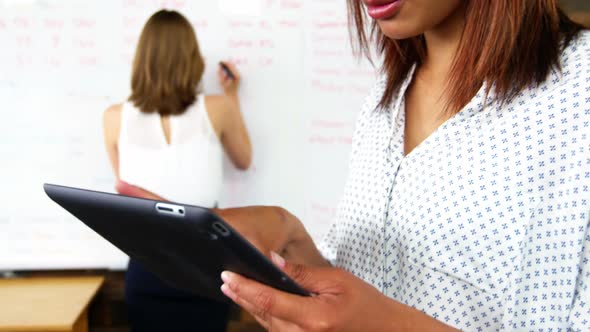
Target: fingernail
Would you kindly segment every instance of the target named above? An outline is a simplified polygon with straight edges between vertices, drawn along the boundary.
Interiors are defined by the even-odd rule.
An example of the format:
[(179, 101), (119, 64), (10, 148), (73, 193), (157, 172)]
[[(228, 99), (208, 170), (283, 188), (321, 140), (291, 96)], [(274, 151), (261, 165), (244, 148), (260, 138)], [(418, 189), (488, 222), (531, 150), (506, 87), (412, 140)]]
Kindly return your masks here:
[(231, 280), (231, 274), (227, 271), (223, 271), (221, 274), (221, 278), (227, 285)]
[(274, 263), (281, 268), (284, 268), (286, 263), (284, 258), (280, 256), (280, 255), (273, 251), (271, 251), (271, 258)]
[(223, 284), (221, 287), (221, 289), (222, 293), (228, 297), (233, 300), (234, 298), (234, 294), (231, 290), (227, 284)]

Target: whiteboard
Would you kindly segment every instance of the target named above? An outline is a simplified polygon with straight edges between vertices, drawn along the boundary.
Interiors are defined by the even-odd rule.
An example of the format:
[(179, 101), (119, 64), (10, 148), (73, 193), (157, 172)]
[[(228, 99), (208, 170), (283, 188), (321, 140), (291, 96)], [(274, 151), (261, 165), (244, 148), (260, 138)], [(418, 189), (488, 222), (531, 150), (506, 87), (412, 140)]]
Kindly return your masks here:
[(141, 28), (149, 16), (161, 8), (177, 9), (189, 18), (195, 28), (207, 65), (203, 85), (205, 93), (220, 93), (215, 74), (217, 61), (228, 59), (236, 63), (243, 77), (240, 95), (244, 117), (251, 134), (254, 150), (253, 166), (247, 172), (236, 171), (226, 159), (224, 170), (225, 177), (221, 206), (276, 205), (284, 207), (300, 218), (316, 240), (321, 239), (333, 217), (345, 183), (354, 122), (364, 98), (375, 79), (374, 69), (366, 63), (355, 60), (349, 47), (345, 3), (341, 0), (306, 1), (302, 0), (219, 0), (215, 1), (157, 0), (0, 0), (0, 96), (3, 119), (0, 123), (1, 186), (0, 243), (0, 270), (125, 268), (127, 257), (49, 200), (42, 191), (42, 183), (47, 182), (113, 192), (114, 180), (102, 142), (102, 113), (109, 105), (123, 101), (128, 96), (132, 57)]

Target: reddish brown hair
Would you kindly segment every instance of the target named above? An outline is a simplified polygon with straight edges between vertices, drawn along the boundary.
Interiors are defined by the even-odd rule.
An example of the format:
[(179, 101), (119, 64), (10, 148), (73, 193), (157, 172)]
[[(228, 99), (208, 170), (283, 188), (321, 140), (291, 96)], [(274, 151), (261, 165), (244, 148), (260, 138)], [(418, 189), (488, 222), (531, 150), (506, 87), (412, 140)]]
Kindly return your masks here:
[[(524, 88), (544, 82), (552, 68), (559, 68), (559, 58), (563, 48), (567, 46), (583, 27), (570, 20), (559, 8), (556, 0), (469, 0), (466, 4), (465, 26), (462, 38), (447, 84), (448, 110), (453, 113), (457, 112), (473, 98), (484, 82), (490, 83), (488, 89), (495, 84), (496, 100), (502, 102), (507, 101)], [(356, 31), (351, 30), (352, 39), (356, 39), (356, 47), (370, 58), (372, 43), (376, 43), (376, 52), (383, 57), (383, 73), (387, 78), (387, 85), (379, 106), (384, 107), (389, 105), (414, 64), (419, 65), (427, 54), (423, 35), (403, 40), (393, 40), (385, 36), (380, 30), (375, 20), (367, 32), (365, 23), (366, 17), (365, 9), (360, 0), (347, 0), (349, 19)]]
[(131, 86), (132, 92), (129, 100), (144, 113), (158, 112), (162, 115), (181, 114), (196, 100), (197, 88), (204, 71), (204, 62), (200, 52), (195, 33), (191, 25), (186, 18), (179, 13), (174, 11), (161, 10), (154, 14), (146, 23), (141, 34), (137, 48), (133, 65)]

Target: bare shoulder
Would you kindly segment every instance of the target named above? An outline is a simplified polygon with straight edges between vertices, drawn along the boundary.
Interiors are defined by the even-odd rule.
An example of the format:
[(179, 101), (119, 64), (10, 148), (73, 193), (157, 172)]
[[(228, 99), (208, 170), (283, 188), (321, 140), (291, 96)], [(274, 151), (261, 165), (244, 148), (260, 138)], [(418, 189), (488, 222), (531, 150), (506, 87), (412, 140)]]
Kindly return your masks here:
[(104, 111), (103, 118), (105, 122), (106, 123), (119, 122), (120, 120), (123, 104), (114, 104), (109, 107)]
[(227, 117), (228, 112), (231, 106), (231, 103), (228, 97), (224, 95), (208, 95), (204, 97), (205, 101), (206, 110), (212, 125), (214, 129), (219, 137), (223, 129), (224, 125), (223, 123)]

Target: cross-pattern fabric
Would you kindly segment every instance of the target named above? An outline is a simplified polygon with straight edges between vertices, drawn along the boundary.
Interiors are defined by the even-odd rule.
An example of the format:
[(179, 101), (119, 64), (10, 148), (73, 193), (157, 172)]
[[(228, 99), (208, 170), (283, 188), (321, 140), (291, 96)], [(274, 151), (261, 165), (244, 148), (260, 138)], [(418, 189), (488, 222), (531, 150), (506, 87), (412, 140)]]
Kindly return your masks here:
[(493, 100), (494, 92), (486, 96), (484, 87), (465, 108), (446, 122), (408, 155), (404, 156), (404, 94), (414, 74), (409, 75), (390, 108), (377, 108), (385, 86), (385, 80), (379, 81), (368, 97), (359, 117), (354, 136), (347, 184), (334, 222), (321, 247), (326, 258), (370, 283), (393, 299), (411, 306), (454, 327), (470, 331), (590, 331), (590, 33), (585, 32), (566, 48), (561, 57), (561, 71), (555, 69), (544, 84), (523, 91), (504, 105)]

